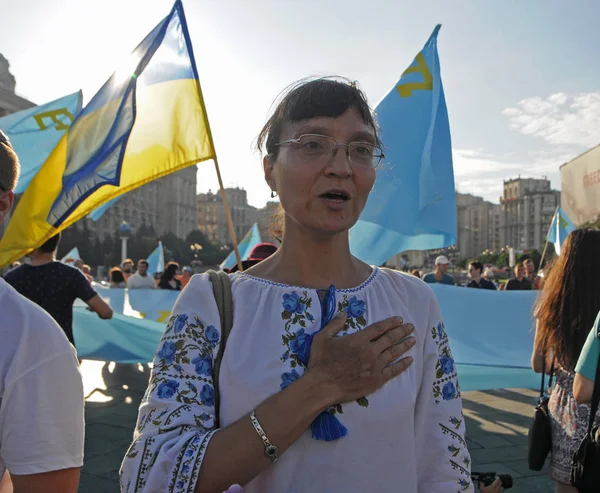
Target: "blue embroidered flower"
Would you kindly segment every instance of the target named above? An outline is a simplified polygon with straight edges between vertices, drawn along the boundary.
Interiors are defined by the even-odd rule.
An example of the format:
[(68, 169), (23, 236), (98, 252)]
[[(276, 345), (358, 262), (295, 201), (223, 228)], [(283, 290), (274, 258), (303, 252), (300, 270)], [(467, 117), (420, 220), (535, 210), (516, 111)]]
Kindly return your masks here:
[(200, 392), (200, 398), (203, 404), (207, 405), (208, 406), (214, 406), (214, 391), (213, 387), (207, 384), (204, 384)]
[(364, 300), (359, 300), (356, 296), (352, 296), (348, 301), (348, 305), (344, 309), (349, 319), (350, 318), (357, 318), (361, 317), (365, 314), (366, 310), (366, 304)]
[(300, 376), (296, 370), (297, 369), (292, 369), (292, 371), (290, 372), (283, 373), (281, 376), (282, 382), (280, 385), (281, 390), (282, 390), (288, 386), (300, 377)]
[(188, 473), (190, 469), (189, 464), (188, 466), (187, 464), (182, 466), (181, 471), (183, 474), (187, 474)]
[(451, 374), (455, 371), (454, 362), (453, 358), (444, 355), (440, 357), (440, 365), (444, 374)]
[(192, 442), (193, 445), (196, 445), (200, 443), (201, 442), (201, 438), (199, 437), (195, 437)]
[(306, 316), (308, 321), (310, 322), (314, 322), (314, 317), (308, 312), (306, 312)]
[(169, 379), (165, 382), (161, 382), (158, 386), (157, 390), (157, 394), (158, 398), (163, 399), (169, 399), (173, 397), (177, 391), (179, 387), (179, 382), (173, 379)]
[(206, 327), (205, 333), (206, 337), (213, 347), (216, 347), (217, 343), (219, 342), (220, 336), (219, 332), (214, 326), (210, 325)]
[(173, 367), (179, 372), (182, 373), (183, 371), (183, 369), (181, 365), (177, 364)]
[(184, 482), (181, 480), (177, 482), (176, 487), (179, 489), (183, 489), (184, 487)]
[[(211, 415), (207, 413), (202, 413), (199, 418), (200, 418), (201, 421), (209, 421), (207, 420), (211, 419)], [(199, 441), (199, 439), (194, 439), (197, 440)]]
[(185, 456), (188, 457), (192, 457), (194, 455), (194, 451), (190, 449), (186, 451)]
[(442, 394), (443, 400), (451, 400), (456, 397), (456, 389), (453, 382), (448, 382), (443, 386), (442, 390)]
[(300, 301), (300, 295), (295, 291), (291, 292), (293, 293), (283, 295), (283, 300), (282, 305), (285, 311), (298, 314), (303, 314), (306, 309), (306, 305)]
[(169, 341), (165, 341), (162, 346), (158, 353), (158, 357), (162, 360), (167, 364), (174, 363), (175, 359), (176, 350), (174, 342)]
[(437, 332), (440, 339), (442, 339), (444, 334), (444, 331), (442, 323), (440, 322), (437, 327)]
[(197, 388), (193, 383), (188, 381), (189, 382), (186, 382), (187, 387), (192, 391), (197, 392)]
[(174, 326), (174, 333), (176, 334), (182, 331), (183, 330), (188, 319), (188, 315), (182, 314), (180, 315), (179, 315), (175, 321)]
[(191, 360), (191, 363), (195, 365), (195, 372), (199, 375), (208, 376), (212, 376), (212, 359), (209, 357), (205, 357), (197, 356)]
[(307, 364), (309, 359), (312, 340), (312, 335), (306, 333), (304, 329), (300, 329), (296, 334), (296, 339), (290, 340), (289, 346), (291, 351), (297, 355), (304, 364)]

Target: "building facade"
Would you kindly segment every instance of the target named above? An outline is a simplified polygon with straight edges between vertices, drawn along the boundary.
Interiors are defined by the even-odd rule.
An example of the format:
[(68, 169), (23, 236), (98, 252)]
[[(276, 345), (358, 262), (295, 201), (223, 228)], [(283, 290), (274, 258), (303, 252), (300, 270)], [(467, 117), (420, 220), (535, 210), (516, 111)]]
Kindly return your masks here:
[(500, 216), (501, 206), (484, 200), (482, 197), (456, 192), (457, 216), (457, 249), (461, 257), (472, 258), (478, 257), (486, 250), (498, 251), (501, 247), (500, 234)]
[(171, 233), (179, 238), (183, 239), (196, 228), (196, 166), (191, 166), (153, 181), (122, 196), (114, 205), (109, 208), (99, 220), (95, 222), (88, 218), (88, 228), (94, 238), (102, 239), (107, 235), (115, 235), (120, 225), (124, 220), (129, 223), (133, 232), (142, 225), (151, 226), (159, 237)]
[(500, 227), (500, 239), (502, 247), (508, 246), (519, 250), (536, 249), (543, 248), (556, 208), (560, 205), (560, 192), (551, 189), (550, 181), (546, 179), (520, 178), (504, 181), (503, 196), (500, 200), (501, 204)]
[[(210, 192), (198, 194), (196, 198), (196, 220), (197, 228), (212, 242), (221, 245), (226, 245), (231, 243), (228, 225), (220, 193), (214, 193)], [(238, 188), (226, 188), (225, 191), (231, 215), (237, 242), (241, 240), (258, 219), (258, 209), (248, 204), (246, 190)]]

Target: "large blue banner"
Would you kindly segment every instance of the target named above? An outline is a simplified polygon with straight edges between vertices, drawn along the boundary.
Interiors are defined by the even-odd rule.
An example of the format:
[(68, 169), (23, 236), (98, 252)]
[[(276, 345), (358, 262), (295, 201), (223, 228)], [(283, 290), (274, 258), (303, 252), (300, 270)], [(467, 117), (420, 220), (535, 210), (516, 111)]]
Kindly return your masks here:
[[(432, 286), (440, 304), (442, 314), (459, 370), (460, 383), (463, 390), (480, 390), (498, 388), (523, 387), (536, 388), (539, 384), (539, 377), (529, 368), (533, 343), (533, 307), (538, 292), (515, 292), (476, 290), (436, 284)], [(151, 362), (178, 292), (166, 290), (139, 290), (105, 289), (97, 287), (99, 294), (110, 303), (116, 314), (110, 321), (101, 320), (93, 313), (79, 307), (75, 309), (74, 334), (80, 358), (133, 363)]]

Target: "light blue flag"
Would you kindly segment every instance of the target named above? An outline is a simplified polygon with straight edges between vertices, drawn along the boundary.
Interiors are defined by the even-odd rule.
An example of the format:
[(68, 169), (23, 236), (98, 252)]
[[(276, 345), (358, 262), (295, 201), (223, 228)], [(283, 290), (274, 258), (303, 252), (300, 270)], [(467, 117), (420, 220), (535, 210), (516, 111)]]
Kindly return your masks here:
[(163, 272), (165, 268), (164, 259), (164, 254), (162, 242), (159, 241), (158, 246), (150, 255), (147, 259), (149, 265), (148, 268), (148, 274), (153, 275), (159, 272)]
[(105, 212), (123, 197), (125, 195), (122, 195), (115, 198), (95, 209), (87, 216), (89, 218), (96, 222), (103, 216)]
[[(260, 233), (257, 222), (251, 228), (239, 244), (238, 247), (241, 259), (242, 260), (247, 260), (251, 252), (255, 246), (262, 242)], [(233, 250), (220, 265), (220, 269), (231, 269), (237, 262), (235, 254)]]
[(351, 231), (350, 240), (352, 254), (370, 264), (381, 265), (395, 254), (408, 250), (434, 249), (452, 245), (456, 242), (456, 205), (449, 122), (441, 78), (437, 46), (438, 24), (422, 50), (392, 89), (378, 105), (376, 110), (386, 157), (378, 173), (374, 188), (359, 220)]
[(0, 127), (8, 136), (15, 151), (19, 158), (21, 166), (21, 174), (15, 192), (19, 194), (23, 193), (32, 179), (47, 159), (50, 154), (71, 124), (81, 109), (82, 99), (81, 91), (45, 104), (17, 112), (4, 117), (0, 118)]
[(78, 247), (73, 247), (61, 260), (62, 263), (65, 263), (70, 259), (74, 261), (80, 259), (81, 259), (79, 252)]
[(561, 249), (564, 242), (569, 234), (577, 228), (575, 226), (562, 209), (558, 207), (553, 219), (547, 238), (547, 241), (554, 244), (556, 254), (560, 256)]

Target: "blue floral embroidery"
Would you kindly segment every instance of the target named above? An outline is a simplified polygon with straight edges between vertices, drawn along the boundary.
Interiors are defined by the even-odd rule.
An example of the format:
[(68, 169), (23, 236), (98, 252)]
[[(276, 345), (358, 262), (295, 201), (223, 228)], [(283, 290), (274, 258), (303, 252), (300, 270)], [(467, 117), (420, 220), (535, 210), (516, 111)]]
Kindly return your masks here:
[(291, 340), (289, 344), (289, 347), (292, 353), (298, 355), (301, 361), (308, 362), (310, 354), (310, 350), (313, 336), (306, 333), (304, 327), (296, 333), (296, 338)]
[(433, 385), (433, 395), (437, 404), (444, 401), (460, 398), (460, 389), (456, 370), (456, 366), (450, 348), (449, 341), (444, 329), (443, 323), (440, 322), (437, 326), (431, 329), (431, 335), (438, 347), (438, 359), (435, 370), (435, 379)]
[(184, 482), (181, 480), (177, 482), (176, 487), (179, 489), (183, 489), (184, 487)]
[(205, 376), (209, 377), (212, 376), (212, 357), (207, 357), (197, 356), (191, 360), (191, 363), (195, 365), (195, 372), (199, 375)]
[(303, 301), (300, 296), (296, 291), (291, 292), (293, 293), (283, 295), (283, 303), (282, 303), (284, 310), (293, 314), (302, 315), (306, 310), (307, 306), (306, 301)]
[(210, 407), (214, 406), (214, 391), (213, 387), (207, 384), (205, 384), (202, 388), (200, 392), (200, 400), (201, 398), (203, 404)]
[(176, 348), (174, 343), (170, 341), (165, 341), (162, 346), (158, 353), (158, 357), (162, 360), (167, 364), (174, 363), (175, 359)]
[(444, 400), (451, 400), (455, 398), (456, 396), (456, 390), (455, 386), (453, 382), (448, 382), (443, 386), (442, 391), (442, 396)]
[(177, 334), (181, 332), (183, 330), (188, 319), (188, 315), (184, 314), (180, 314), (177, 318), (174, 323), (174, 333)]
[(220, 337), (219, 331), (214, 327), (214, 326), (211, 325), (207, 326), (205, 331), (206, 335), (206, 337), (212, 346), (215, 347), (219, 341)]
[(440, 357), (440, 365), (442, 370), (444, 374), (452, 374), (455, 370), (454, 362), (453, 358), (444, 355)]
[(296, 369), (292, 369), (292, 371), (290, 372), (283, 373), (281, 376), (282, 382), (280, 385), (281, 390), (285, 389), (288, 386), (295, 381), (300, 378), (300, 376)]
[(185, 464), (187, 465), (182, 466), (181, 471), (183, 474), (187, 474), (188, 473), (190, 469), (189, 465)]
[(352, 296), (348, 301), (347, 305), (344, 309), (348, 317), (348, 318), (352, 318), (357, 319), (364, 316), (366, 309), (366, 304), (364, 300), (359, 300), (356, 296)]
[(179, 387), (179, 382), (173, 379), (168, 379), (168, 380), (161, 382), (158, 386), (157, 390), (157, 394), (158, 398), (163, 399), (169, 399), (173, 397), (177, 391)]

